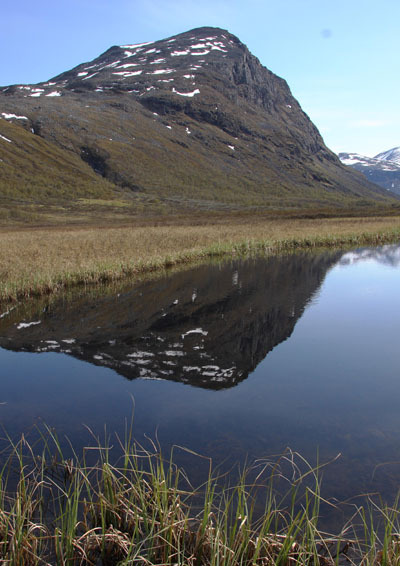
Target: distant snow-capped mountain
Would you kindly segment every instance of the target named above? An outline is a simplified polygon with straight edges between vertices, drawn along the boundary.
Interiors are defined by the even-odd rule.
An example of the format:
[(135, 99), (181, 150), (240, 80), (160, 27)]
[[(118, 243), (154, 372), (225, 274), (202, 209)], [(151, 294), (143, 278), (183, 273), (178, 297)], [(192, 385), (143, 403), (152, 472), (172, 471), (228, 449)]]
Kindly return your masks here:
[(372, 182), (388, 190), (400, 195), (400, 147), (396, 147), (380, 153), (373, 158), (361, 155), (357, 153), (339, 153), (339, 157), (342, 163), (351, 167), (361, 172)]
[(397, 163), (400, 167), (400, 147), (396, 147), (381, 153), (375, 156), (375, 159), (387, 161)]

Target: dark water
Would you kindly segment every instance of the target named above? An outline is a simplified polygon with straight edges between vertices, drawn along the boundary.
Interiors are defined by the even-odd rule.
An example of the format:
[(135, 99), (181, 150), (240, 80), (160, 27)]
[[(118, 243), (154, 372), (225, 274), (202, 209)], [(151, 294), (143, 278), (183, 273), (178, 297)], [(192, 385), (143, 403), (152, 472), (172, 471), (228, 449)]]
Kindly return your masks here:
[[(125, 418), (130, 418), (134, 404), (134, 430), (137, 440), (146, 443), (146, 435), (159, 441), (165, 452), (173, 445), (181, 445), (212, 458), (215, 464), (226, 466), (282, 453), (288, 446), (313, 463), (341, 456), (324, 469), (324, 495), (344, 500), (364, 492), (378, 491), (389, 501), (398, 492), (400, 472), (400, 247), (390, 246), (378, 249), (298, 255), (266, 259), (250, 259), (206, 266), (140, 283), (32, 302), (0, 316), (0, 423), (13, 439), (42, 422), (56, 428), (61, 439), (66, 435), (77, 450), (91, 440), (86, 426), (100, 436), (105, 426), (123, 436)], [(194, 478), (199, 480), (204, 471), (197, 459), (176, 452)]]

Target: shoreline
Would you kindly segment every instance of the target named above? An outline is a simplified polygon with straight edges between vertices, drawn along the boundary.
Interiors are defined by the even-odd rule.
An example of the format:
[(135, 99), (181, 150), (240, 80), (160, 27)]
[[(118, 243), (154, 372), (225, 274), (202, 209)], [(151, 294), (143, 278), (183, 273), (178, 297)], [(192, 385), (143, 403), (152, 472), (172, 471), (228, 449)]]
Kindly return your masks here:
[(253, 223), (247, 222), (212, 225), (207, 224), (191, 226), (186, 225), (113, 227), (41, 228), (30, 229), (26, 227), (21, 231), (2, 229), (0, 241), (0, 304), (4, 307), (11, 303), (31, 297), (49, 295), (63, 289), (105, 283), (185, 265), (212, 258), (254, 254), (270, 255), (299, 250), (347, 246), (382, 245), (400, 241), (400, 217), (357, 218), (278, 220), (262, 220), (255, 218)]

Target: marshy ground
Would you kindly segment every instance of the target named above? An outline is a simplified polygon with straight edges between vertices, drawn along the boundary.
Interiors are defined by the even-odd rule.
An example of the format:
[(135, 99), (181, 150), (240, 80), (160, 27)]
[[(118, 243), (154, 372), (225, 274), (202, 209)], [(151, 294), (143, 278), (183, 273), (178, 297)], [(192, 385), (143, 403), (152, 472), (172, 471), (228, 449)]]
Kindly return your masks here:
[(273, 253), (286, 250), (324, 246), (352, 245), (356, 246), (379, 244), (398, 241), (400, 237), (400, 216), (351, 217), (335, 218), (272, 218), (260, 215), (231, 215), (140, 218), (133, 223), (65, 224), (42, 226), (16, 224), (0, 227), (0, 301), (5, 302), (56, 291), (57, 289), (74, 285), (109, 281), (210, 257), (250, 252)]

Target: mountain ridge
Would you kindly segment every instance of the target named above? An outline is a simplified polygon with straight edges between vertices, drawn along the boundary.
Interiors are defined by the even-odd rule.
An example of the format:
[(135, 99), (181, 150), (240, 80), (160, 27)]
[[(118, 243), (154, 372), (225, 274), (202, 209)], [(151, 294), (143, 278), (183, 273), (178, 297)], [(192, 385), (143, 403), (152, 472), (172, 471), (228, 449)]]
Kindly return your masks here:
[[(193, 30), (155, 42), (113, 46), (92, 61), (81, 64), (47, 81), (33, 85), (14, 85), (0, 88), (0, 135), (8, 140), (0, 139), (0, 153), (7, 152), (2, 162), (1, 185), (5, 193), (28, 198), (32, 175), (24, 176), (25, 162), (11, 154), (14, 142), (23, 154), (28, 138), (34, 135), (59, 153), (49, 161), (50, 152), (43, 148), (41, 157), (27, 153), (36, 165), (44, 190), (31, 189), (33, 199), (46, 200), (59, 198), (60, 186), (71, 199), (84, 196), (94, 197), (99, 180), (103, 198), (124, 198), (132, 209), (154, 202), (171, 210), (227, 207), (276, 209), (315, 206), (352, 206), (374, 202), (390, 204), (387, 193), (364, 180), (362, 176), (342, 166), (337, 156), (326, 147), (318, 131), (292, 95), (286, 81), (265, 68), (239, 39), (225, 30), (207, 27)], [(65, 171), (57, 181), (48, 181), (42, 165), (57, 174), (59, 160), (64, 162), (73, 160), (75, 180)]]
[(341, 161), (345, 164), (364, 174), (368, 179), (385, 189), (397, 195), (400, 195), (400, 147), (396, 147), (380, 153), (372, 158), (355, 153), (348, 153), (342, 152), (338, 154)]
[(376, 159), (393, 162), (399, 165), (400, 167), (400, 146), (399, 146), (383, 152), (382, 152), (375, 156), (375, 160)]

